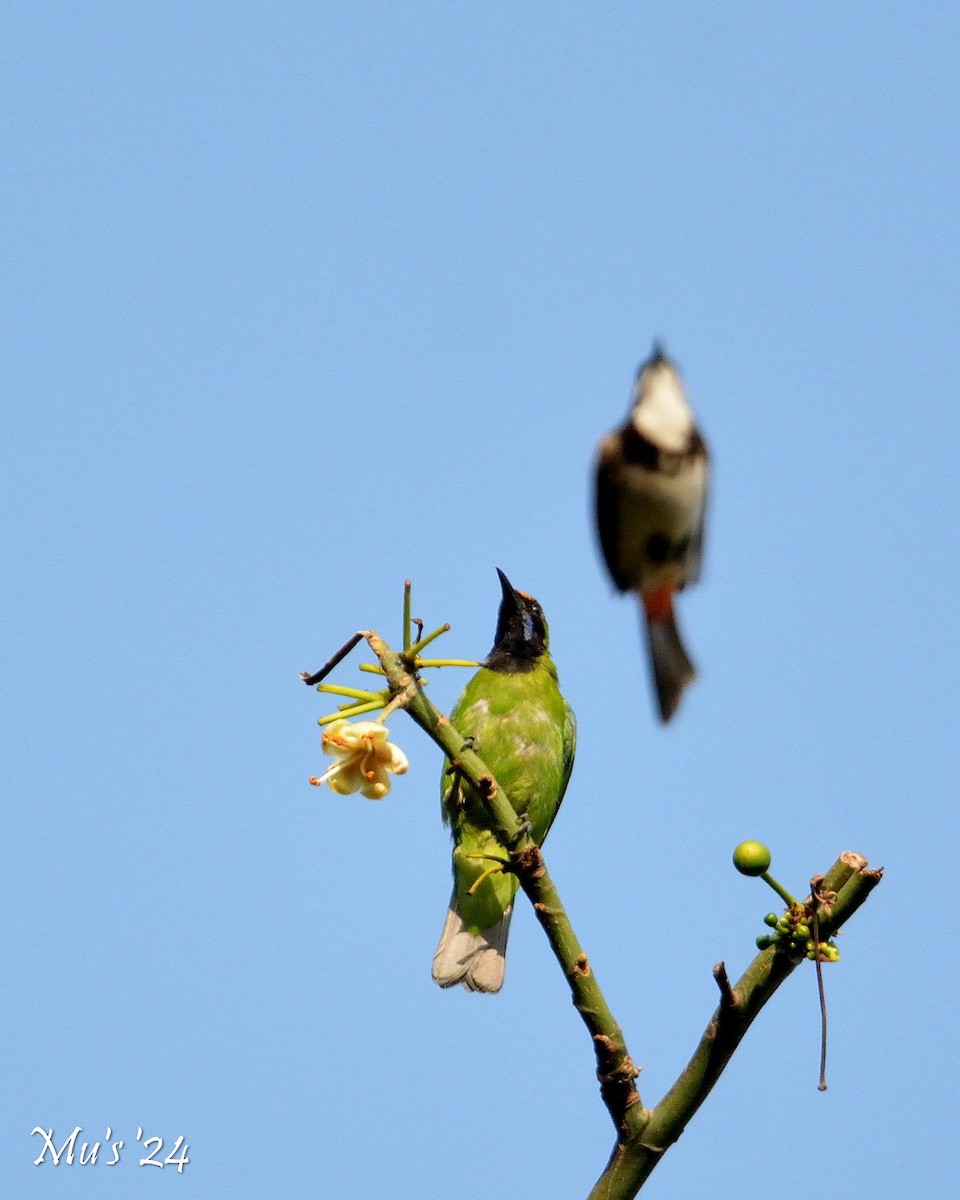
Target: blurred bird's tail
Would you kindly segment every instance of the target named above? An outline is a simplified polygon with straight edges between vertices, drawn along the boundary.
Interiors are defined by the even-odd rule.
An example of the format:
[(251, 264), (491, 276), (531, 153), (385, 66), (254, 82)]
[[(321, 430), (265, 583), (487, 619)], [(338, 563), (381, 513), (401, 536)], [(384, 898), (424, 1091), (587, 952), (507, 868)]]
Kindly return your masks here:
[(641, 597), (644, 610), (647, 639), (661, 719), (664, 723), (669, 721), (679, 704), (685, 686), (696, 678), (696, 669), (685, 649), (678, 628), (672, 604), (672, 596), (667, 596), (665, 603), (660, 596), (655, 604)]
[(501, 919), (493, 926), (477, 934), (471, 933), (466, 927), (459, 911), (454, 890), (449, 906), (440, 940), (433, 959), (432, 978), (442, 987), (449, 987), (459, 983), (468, 990), (491, 993), (499, 991), (503, 984), (505, 968), (505, 952), (513, 904), (507, 907)]

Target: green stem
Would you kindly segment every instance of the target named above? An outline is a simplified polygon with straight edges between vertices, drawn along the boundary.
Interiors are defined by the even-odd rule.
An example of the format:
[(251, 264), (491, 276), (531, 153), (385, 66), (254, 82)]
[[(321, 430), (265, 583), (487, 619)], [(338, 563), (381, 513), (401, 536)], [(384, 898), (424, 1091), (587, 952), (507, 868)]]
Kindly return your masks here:
[(426, 668), (454, 667), (469, 668), (476, 668), (480, 666), (479, 662), (474, 660), (456, 659), (424, 659), (418, 658), (416, 662), (417, 669)]
[(448, 622), (438, 628), (409, 647), (404, 653), (404, 657), (409, 660), (414, 660), (421, 650), (431, 643), (443, 634), (449, 631), (451, 627)]
[(348, 719), (382, 708), (384, 704), (382, 697), (373, 701), (355, 705), (345, 705), (335, 713), (324, 716), (318, 720), (318, 725), (323, 726), (337, 720)]
[(797, 901), (775, 878), (771, 876), (769, 872), (763, 872), (760, 877), (783, 899), (788, 906), (796, 905)]
[[(339, 685), (322, 683), (316, 686), (319, 692), (350, 697), (360, 701), (371, 701), (379, 698), (383, 693), (375, 693), (369, 690), (357, 689)], [(386, 703), (386, 695), (381, 702)]]

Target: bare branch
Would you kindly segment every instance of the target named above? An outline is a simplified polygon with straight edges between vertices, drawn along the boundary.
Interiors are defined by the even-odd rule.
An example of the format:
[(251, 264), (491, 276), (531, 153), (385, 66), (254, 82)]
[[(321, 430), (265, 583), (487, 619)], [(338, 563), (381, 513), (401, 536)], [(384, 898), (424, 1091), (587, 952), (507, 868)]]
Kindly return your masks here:
[[(636, 1084), (639, 1071), (627, 1051), (624, 1035), (605, 1001), (591, 965), (574, 932), (538, 845), (532, 840), (497, 781), (469, 743), (426, 698), (417, 675), (412, 646), (405, 654), (396, 654), (376, 633), (367, 631), (349, 643), (315, 676), (305, 677), (308, 683), (321, 678), (364, 636), (380, 662), (391, 696), (441, 748), (454, 768), (471, 785), (486, 806), (490, 825), (509, 852), (510, 862), (561, 967), (576, 1008), (590, 1034), (596, 1059), (601, 1095), (616, 1127), (617, 1139), (610, 1160), (587, 1200), (631, 1200), (703, 1103), (760, 1010), (801, 961), (772, 946), (760, 952), (734, 986), (722, 962), (713, 971), (721, 999), (685, 1069), (655, 1109), (644, 1108)], [(816, 920), (817, 938), (829, 938), (857, 911), (883, 876), (880, 870), (869, 871), (867, 860), (855, 852), (844, 852), (826, 874), (811, 881), (811, 895), (805, 902)]]

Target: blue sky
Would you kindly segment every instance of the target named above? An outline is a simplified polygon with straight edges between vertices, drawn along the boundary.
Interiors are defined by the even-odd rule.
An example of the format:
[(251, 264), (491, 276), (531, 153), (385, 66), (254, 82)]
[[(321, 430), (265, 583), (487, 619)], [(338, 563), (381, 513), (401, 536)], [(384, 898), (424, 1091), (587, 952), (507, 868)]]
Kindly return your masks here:
[[(438, 752), (407, 720), (390, 721), (412, 767), (380, 805), (315, 790), (322, 699), (298, 682), (359, 626), (398, 638), (403, 578), (429, 627), (450, 620), (447, 654), (483, 656), (495, 629), (498, 566), (545, 606), (563, 688), (579, 716), (578, 765), (546, 851), (551, 870), (655, 1103), (687, 1059), (716, 1001), (712, 963), (743, 969), (773, 895), (732, 871), (729, 852), (745, 836), (770, 843), (776, 875), (796, 890), (848, 848), (887, 868), (887, 879), (842, 938), (842, 964), (829, 970), (830, 1090), (817, 1094), (818, 1021), (813, 972), (797, 972), (762, 1015), (715, 1092), (646, 1188), (650, 1197), (732, 1196), (762, 1184), (789, 1200), (843, 1177), (878, 1199), (936, 1193), (955, 1172), (956, 970), (949, 869), (956, 855), (958, 244), (960, 15), (954, 5), (733, 3), (303, 4), (12, 3), (5, 10), (0, 77), (3, 520), (4, 962), (0, 1015), (8, 1040), (0, 1109), (0, 1164), (18, 1199), (173, 1194), (202, 1197), (585, 1196), (613, 1144), (588, 1045), (541, 932), (523, 910), (513, 925), (506, 989), (495, 999), (439, 991), (428, 974), (449, 888), (449, 843), (438, 817)], [(668, 730), (655, 724), (634, 606), (613, 594), (600, 566), (589, 514), (593, 445), (625, 415), (633, 373), (657, 336), (680, 364), (715, 462), (703, 584), (681, 598), (681, 621), (701, 675)], [(118, 1166), (37, 1167), (35, 1125), (127, 1140)], [(191, 1145), (186, 1173), (137, 1166), (136, 1129)], [(465, 678), (450, 670), (429, 685), (448, 709)], [(357, 654), (334, 678), (353, 684)]]

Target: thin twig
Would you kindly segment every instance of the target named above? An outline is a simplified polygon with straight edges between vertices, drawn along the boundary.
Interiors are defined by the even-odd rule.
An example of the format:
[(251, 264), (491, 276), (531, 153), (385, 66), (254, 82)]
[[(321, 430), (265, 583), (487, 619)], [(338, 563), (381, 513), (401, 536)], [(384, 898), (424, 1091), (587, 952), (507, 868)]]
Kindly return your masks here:
[(418, 640), (405, 652), (404, 657), (409, 661), (415, 659), (420, 651), (439, 637), (450, 630), (451, 626), (447, 623), (439, 627), (425, 637), (421, 637), (423, 625), (421, 621), (415, 621), (418, 626)]
[(830, 906), (834, 898), (823, 891), (824, 876), (816, 875), (810, 880), (811, 896), (816, 902), (812, 914), (812, 928), (814, 947), (814, 957), (821, 1021), (820, 1069), (819, 1073), (818, 1090), (823, 1091), (827, 1090), (826, 1075), (827, 1042), (827, 1015), (820, 946), (820, 939), (818, 909), (820, 902)]
[(825, 994), (822, 969), (822, 964), (819, 947), (820, 940), (819, 933), (819, 920), (815, 910), (813, 916), (813, 939), (815, 947), (814, 956), (821, 1020), (821, 1040), (820, 1069), (818, 1085), (818, 1090), (823, 1091), (827, 1090), (826, 1075), (827, 1035), (827, 1018)]
[(341, 662), (366, 635), (366, 631), (359, 631), (344, 644), (319, 671), (312, 674), (303, 672), (300, 677), (304, 683), (310, 686), (316, 685), (321, 681)]
[(404, 584), (403, 607), (403, 618), (402, 616), (403, 627), (402, 642), (404, 655), (408, 652), (411, 644), (410, 630), (411, 620), (411, 580), (407, 579)]

